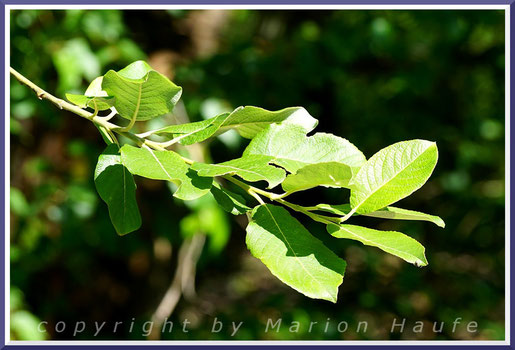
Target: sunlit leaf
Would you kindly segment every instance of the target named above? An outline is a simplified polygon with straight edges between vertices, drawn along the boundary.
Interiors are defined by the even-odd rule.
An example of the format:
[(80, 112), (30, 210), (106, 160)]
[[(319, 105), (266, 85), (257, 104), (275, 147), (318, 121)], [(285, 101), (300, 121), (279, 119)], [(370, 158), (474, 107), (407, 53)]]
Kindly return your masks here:
[(178, 188), (174, 195), (177, 199), (190, 200), (198, 198), (208, 193), (211, 187), (212, 181), (212, 177), (199, 177), (195, 171), (191, 170), (189, 165), (176, 153), (172, 151), (157, 151), (144, 148), (135, 147), (128, 145), (124, 145), (121, 149), (121, 156), (122, 162), (129, 170), (132, 174), (152, 179), (170, 181), (176, 184)]
[(114, 97), (108, 96), (106, 92), (102, 90), (101, 86), (103, 77), (98, 77), (93, 80), (85, 92), (84, 95), (72, 94), (67, 93), (66, 96), (67, 99), (74, 104), (82, 108), (89, 107), (100, 111), (110, 109), (114, 104)]
[(278, 123), (296, 125), (307, 133), (315, 128), (319, 121), (314, 118), (302, 107), (291, 107), (276, 111), (269, 111), (262, 108), (251, 106), (239, 107), (231, 113), (221, 126), (221, 132), (231, 129), (235, 129), (242, 137), (248, 138), (252, 138), (272, 123)]
[(115, 98), (114, 105), (119, 115), (130, 120), (134, 118), (138, 121), (147, 120), (171, 112), (181, 95), (183, 89), (176, 85), (163, 75), (153, 70), (144, 61), (137, 61), (117, 72), (111, 70), (106, 73), (102, 82), (102, 87), (109, 95)]
[(332, 162), (337, 162), (345, 164), (352, 168), (359, 168), (366, 160), (363, 154), (351, 143), (345, 139), (326, 133), (317, 133), (310, 137), (306, 136), (306, 130), (296, 125), (288, 124), (279, 125), (273, 124), (253, 138), (249, 145), (244, 152), (244, 156), (257, 155), (265, 155), (273, 157), (273, 163), (282, 167), (291, 173), (295, 173), (300, 169), (310, 164)]
[[(389, 206), (369, 213), (359, 214), (366, 216), (387, 219), (408, 220), (432, 222), (438, 226), (444, 228), (446, 223), (438, 216), (427, 214), (421, 212)], [(350, 204), (335, 205), (323, 204), (319, 204), (315, 207), (319, 210), (329, 212), (340, 216), (344, 216), (351, 211)]]
[(273, 188), (282, 182), (286, 175), (284, 170), (268, 164), (272, 158), (267, 156), (252, 156), (239, 158), (225, 162), (216, 164), (195, 163), (192, 165), (192, 169), (196, 170), (200, 176), (208, 176), (212, 177), (230, 174), (231, 175), (236, 175), (250, 182), (254, 182), (263, 180), (268, 182), (269, 188)]
[(342, 283), (346, 265), (345, 261), (337, 256), (320, 241), (311, 235), (298, 220), (292, 217), (286, 209), (265, 203), (253, 209), (252, 218), (247, 228), (246, 244), (253, 256), (261, 260), (276, 277), (289, 286), (311, 298), (322, 299), (336, 303), (339, 284)]
[(330, 234), (337, 238), (345, 238), (358, 241), (366, 245), (376, 247), (382, 250), (398, 257), (417, 266), (426, 266), (428, 263), (425, 256), (425, 248), (418, 242), (412, 238), (402, 233), (394, 231), (381, 231), (354, 225), (328, 225), (327, 229)]
[(355, 208), (357, 213), (364, 214), (383, 208), (409, 195), (422, 186), (430, 176), (437, 162), (438, 156), (438, 151), (435, 143), (423, 140), (412, 140), (397, 143), (382, 149), (367, 161), (353, 178), (350, 202), (352, 208)]
[(218, 130), (224, 121), (229, 116), (229, 112), (203, 121), (174, 125), (170, 125), (163, 128), (152, 131), (151, 134), (154, 134), (166, 137), (168, 139), (177, 139), (180, 144), (188, 145), (204, 141), (214, 135)]
[(352, 168), (346, 164), (335, 162), (326, 162), (322, 163), (310, 164), (300, 169), (294, 174), (288, 175), (282, 184), (282, 188), (287, 192), (294, 192), (309, 189), (317, 186), (332, 187), (344, 187), (348, 188), (348, 184), (352, 177)]

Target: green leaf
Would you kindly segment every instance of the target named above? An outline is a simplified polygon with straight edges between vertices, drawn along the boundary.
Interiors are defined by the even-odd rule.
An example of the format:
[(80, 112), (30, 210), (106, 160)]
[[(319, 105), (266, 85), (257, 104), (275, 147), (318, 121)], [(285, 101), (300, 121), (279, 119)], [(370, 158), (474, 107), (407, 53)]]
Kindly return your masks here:
[(282, 187), (285, 191), (290, 193), (308, 189), (318, 186), (331, 187), (344, 187), (348, 188), (348, 184), (352, 177), (352, 168), (346, 164), (335, 162), (322, 163), (310, 164), (300, 169), (294, 174), (288, 175), (282, 184)]
[(276, 111), (270, 111), (257, 107), (249, 106), (239, 107), (231, 113), (221, 126), (221, 133), (233, 128), (243, 137), (248, 138), (252, 138), (272, 123), (279, 123), (296, 125), (307, 133), (315, 128), (319, 121), (314, 118), (302, 107), (291, 107)]
[(224, 121), (229, 115), (228, 112), (206, 120), (197, 122), (173, 125), (167, 126), (163, 128), (152, 131), (150, 134), (154, 134), (166, 137), (169, 139), (178, 139), (178, 142), (184, 145), (188, 145), (204, 141), (214, 135)]
[(254, 156), (250, 157), (244, 157), (217, 164), (193, 163), (192, 168), (201, 176), (208, 176), (210, 177), (226, 175), (236, 175), (248, 181), (253, 182), (264, 180), (269, 184), (268, 188), (273, 188), (282, 182), (286, 175), (282, 169), (269, 165), (272, 157), (264, 156)]
[(445, 228), (445, 222), (438, 216), (427, 214), (421, 212), (409, 210), (390, 206), (379, 210), (365, 214), (367, 216), (388, 219), (406, 220), (425, 221), (431, 222), (435, 224), (440, 227)]
[(417, 266), (426, 266), (428, 263), (425, 256), (425, 248), (418, 242), (412, 238), (402, 233), (394, 231), (381, 231), (359, 226), (351, 225), (328, 225), (327, 229), (330, 234), (337, 238), (345, 238), (358, 241), (366, 245), (376, 247), (382, 250), (398, 257)]
[(92, 81), (84, 94), (85, 95), (71, 94), (67, 93), (66, 96), (67, 99), (74, 104), (82, 108), (90, 107), (96, 110), (100, 111), (110, 109), (114, 104), (114, 99), (112, 96), (108, 96), (106, 92), (102, 90), (101, 86), (103, 77), (98, 77)]
[(311, 235), (298, 220), (292, 217), (286, 209), (268, 204), (257, 206), (252, 212), (252, 219), (247, 228), (246, 244), (253, 256), (261, 260), (276, 277), (289, 286), (311, 298), (322, 299), (333, 302), (337, 301), (338, 286), (342, 283), (346, 265), (345, 261), (337, 256), (320, 241)]
[(435, 143), (423, 140), (412, 140), (397, 143), (387, 147), (378, 152), (367, 161), (353, 178), (350, 202), (351, 206), (359, 215), (375, 211), (406, 197), (421, 187), (431, 175), (438, 159), (438, 151)]
[(118, 234), (123, 235), (138, 229), (141, 225), (141, 218), (137, 204), (135, 194), (136, 186), (132, 175), (125, 166), (121, 163), (118, 146), (111, 143), (99, 157), (94, 176), (95, 185), (100, 196), (107, 204), (111, 220)]
[[(431, 222), (442, 228), (445, 228), (445, 222), (440, 217), (420, 212), (396, 207), (389, 206), (373, 212), (362, 214), (361, 215), (372, 217), (388, 219), (406, 220), (425, 221)], [(323, 204), (319, 204), (315, 207), (319, 210), (329, 212), (340, 216), (344, 216), (351, 211), (350, 204), (335, 205)]]
[(250, 143), (244, 152), (244, 156), (259, 155), (265, 155), (273, 157), (273, 163), (282, 167), (291, 173), (295, 173), (306, 165), (318, 163), (337, 162), (345, 164), (352, 168), (359, 168), (366, 160), (363, 154), (351, 143), (345, 139), (326, 133), (317, 133), (309, 137), (306, 136), (306, 130), (296, 125), (286, 124), (279, 125), (273, 124), (256, 136)]
[(219, 185), (214, 181), (211, 189), (211, 193), (216, 201), (222, 209), (234, 215), (240, 215), (245, 213), (251, 210), (251, 208), (247, 206), (243, 197), (224, 188)]
[(121, 158), (122, 162), (129, 170), (133, 174), (152, 179), (170, 181), (176, 184), (178, 189), (173, 196), (183, 200), (190, 200), (198, 198), (208, 193), (212, 184), (212, 177), (200, 177), (184, 161), (178, 154), (172, 151), (156, 151), (145, 148), (139, 148), (128, 145), (124, 145), (121, 149)]
[(183, 89), (176, 85), (163, 75), (153, 70), (144, 61), (138, 61), (117, 72), (111, 70), (106, 73), (103, 79), (102, 88), (111, 96), (115, 97), (114, 106), (121, 117), (131, 120), (135, 118), (138, 121), (147, 120), (171, 112), (181, 95)]

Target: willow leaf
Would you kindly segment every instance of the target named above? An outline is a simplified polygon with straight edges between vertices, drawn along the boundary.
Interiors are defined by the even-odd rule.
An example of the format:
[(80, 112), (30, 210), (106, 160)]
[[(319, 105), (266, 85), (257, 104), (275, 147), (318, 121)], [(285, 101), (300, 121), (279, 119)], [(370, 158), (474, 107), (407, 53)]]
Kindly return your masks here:
[(263, 181), (261, 180), (268, 182), (269, 188), (273, 188), (282, 182), (286, 175), (284, 170), (268, 164), (272, 158), (267, 156), (252, 156), (239, 158), (225, 162), (216, 164), (194, 163), (191, 167), (201, 176), (210, 176), (210, 177), (226, 175), (236, 175), (250, 182)]
[(291, 216), (286, 209), (269, 204), (257, 206), (252, 212), (252, 218), (247, 228), (246, 244), (253, 256), (261, 260), (276, 277), (289, 286), (311, 298), (328, 300), (334, 303), (337, 299), (338, 287), (342, 283), (346, 265), (345, 261), (337, 256), (320, 241), (311, 235), (301, 223)]
[(428, 263), (425, 256), (425, 248), (418, 242), (412, 238), (402, 233), (394, 231), (381, 231), (354, 225), (328, 225), (327, 229), (330, 234), (337, 238), (345, 238), (358, 241), (366, 245), (376, 247), (382, 250), (398, 257), (417, 266), (426, 266)]
[(138, 121), (147, 120), (171, 112), (181, 95), (183, 89), (176, 85), (167, 78), (156, 71), (152, 70), (148, 64), (142, 61), (138, 61), (117, 72), (111, 70), (106, 73), (102, 82), (102, 87), (109, 95), (115, 97), (114, 106), (121, 117), (131, 120), (135, 118)]
[(397, 143), (382, 149), (369, 159), (359, 170), (352, 180), (352, 186), (350, 202), (352, 208), (359, 214), (369, 213), (385, 207), (409, 195), (421, 187), (430, 176), (437, 162), (438, 154), (436, 143), (423, 140), (412, 140)]
[(102, 90), (101, 86), (103, 77), (98, 77), (92, 81), (83, 95), (75, 94), (71, 94), (67, 93), (66, 96), (67, 99), (74, 104), (82, 108), (90, 107), (96, 110), (100, 111), (110, 109), (114, 104), (114, 97), (108, 96), (106, 92)]
[(234, 215), (240, 215), (245, 213), (251, 210), (251, 208), (247, 206), (243, 197), (224, 188), (219, 185), (214, 181), (211, 189), (211, 193), (215, 199), (222, 209)]
[(272, 162), (284, 168), (291, 173), (295, 173), (300, 169), (310, 164), (332, 162), (337, 162), (342, 163), (356, 169), (360, 167), (366, 160), (363, 154), (351, 143), (347, 140), (327, 133), (317, 133), (310, 137), (306, 136), (306, 130), (296, 125), (288, 124), (273, 124), (254, 137), (244, 152), (244, 156), (259, 155), (266, 155), (273, 158)]
[(200, 197), (208, 193), (212, 184), (212, 178), (198, 176), (196, 172), (191, 169), (178, 154), (172, 151), (156, 151), (145, 148), (139, 148), (128, 145), (124, 145), (121, 149), (121, 158), (122, 162), (129, 170), (133, 174), (151, 179), (171, 181), (179, 187), (173, 196), (185, 200), (192, 200)]
[(271, 124), (278, 123), (296, 125), (307, 133), (315, 128), (319, 121), (314, 118), (302, 107), (290, 107), (275, 111), (269, 111), (262, 108), (251, 106), (239, 107), (233, 111), (223, 123), (220, 128), (220, 132), (224, 132), (230, 129), (234, 129), (243, 137), (248, 138), (252, 138)]
[(348, 188), (348, 184), (352, 177), (352, 168), (346, 164), (335, 162), (327, 162), (323, 163), (310, 164), (300, 169), (294, 174), (288, 175), (281, 185), (285, 192), (294, 192), (309, 189), (317, 186), (332, 187), (338, 188), (343, 187)]
[(213, 136), (218, 130), (222, 124), (229, 115), (229, 113), (225, 113), (203, 121), (166, 126), (166, 127), (152, 131), (150, 134), (154, 134), (162, 136), (168, 139), (177, 139), (180, 144), (188, 145), (201, 142)]
[(135, 192), (136, 186), (132, 175), (121, 162), (118, 147), (117, 145), (111, 143), (99, 157), (95, 172), (94, 179), (96, 188), (101, 198), (107, 204), (110, 218), (118, 234), (123, 235), (138, 229), (141, 225), (141, 218), (136, 200)]

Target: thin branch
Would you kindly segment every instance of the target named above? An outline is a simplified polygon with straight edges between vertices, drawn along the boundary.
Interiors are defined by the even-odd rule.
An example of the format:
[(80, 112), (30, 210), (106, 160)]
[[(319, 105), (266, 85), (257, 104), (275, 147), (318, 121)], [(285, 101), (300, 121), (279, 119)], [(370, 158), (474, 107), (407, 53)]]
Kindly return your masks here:
[(180, 247), (178, 257), (178, 265), (173, 279), (171, 284), (153, 315), (152, 314), (151, 320), (153, 323), (152, 331), (148, 338), (154, 340), (159, 340), (162, 330), (161, 328), (165, 321), (173, 312), (180, 298), (182, 293), (185, 288), (191, 288), (189, 280), (195, 275), (194, 270), (205, 241), (205, 235), (201, 234), (196, 234), (190, 239), (185, 240)]

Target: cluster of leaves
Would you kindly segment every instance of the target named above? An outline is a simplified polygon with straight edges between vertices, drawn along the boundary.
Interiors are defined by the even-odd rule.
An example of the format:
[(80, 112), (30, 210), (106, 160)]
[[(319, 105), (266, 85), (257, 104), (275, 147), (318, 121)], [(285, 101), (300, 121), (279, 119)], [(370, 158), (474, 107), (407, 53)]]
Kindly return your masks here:
[[(109, 145), (99, 158), (95, 173), (95, 183), (100, 196), (107, 204), (113, 225), (119, 234), (126, 234), (139, 228), (142, 223), (136, 200), (134, 175), (151, 179), (170, 181), (178, 187), (173, 196), (183, 200), (192, 200), (210, 194), (224, 210), (235, 215), (245, 214), (249, 216), (246, 243), (252, 254), (263, 262), (280, 280), (308, 297), (336, 302), (338, 287), (342, 282), (347, 263), (311, 234), (285, 207), (304, 214), (327, 226), (328, 233), (337, 238), (347, 238), (381, 249), (417, 266), (427, 266), (424, 246), (401, 232), (383, 231), (343, 223), (356, 214), (389, 219), (429, 221), (444, 228), (444, 223), (439, 217), (390, 206), (420, 188), (429, 178), (437, 162), (438, 152), (435, 143), (423, 140), (413, 140), (396, 143), (381, 150), (367, 160), (361, 151), (346, 139), (327, 133), (317, 133), (307, 136), (319, 123), (303, 107), (292, 107), (274, 111), (248, 106), (198, 122), (168, 126), (136, 135), (137, 145), (125, 144), (121, 146), (112, 132), (128, 132), (136, 121), (148, 120), (171, 112), (181, 95), (182, 89), (142, 61), (138, 61), (117, 72), (112, 71), (94, 80), (84, 95), (66, 95), (71, 102), (83, 108), (93, 108), (95, 117), (99, 110), (113, 110), (106, 120), (115, 113), (129, 121), (128, 126), (112, 128), (105, 138)], [(218, 164), (195, 162), (167, 148), (176, 143), (189, 145), (203, 141), (233, 128), (243, 137), (251, 140), (241, 157)], [(335, 205), (322, 203), (308, 207), (288, 202), (284, 198), (295, 192), (314, 188), (319, 186), (350, 189), (350, 202)], [(228, 180), (246, 191), (248, 198), (233, 192), (224, 186)], [(271, 192), (249, 184), (264, 181), (270, 190), (281, 185), (282, 193)], [(252, 198), (258, 202), (254, 207), (247, 201)], [(276, 204), (264, 203), (263, 196)]]

